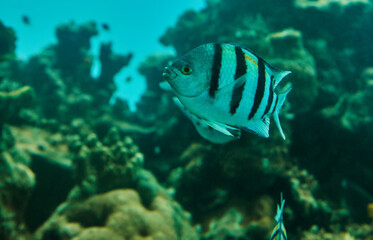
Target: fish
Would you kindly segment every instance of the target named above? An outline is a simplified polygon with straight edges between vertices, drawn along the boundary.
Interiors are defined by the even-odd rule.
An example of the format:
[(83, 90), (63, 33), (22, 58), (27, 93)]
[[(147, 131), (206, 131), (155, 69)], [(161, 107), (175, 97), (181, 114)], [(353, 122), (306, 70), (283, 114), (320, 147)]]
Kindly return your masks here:
[(22, 22), (26, 25), (30, 25), (30, 19), (27, 15), (23, 15), (22, 18)]
[(166, 67), (162, 75), (165, 81), (160, 84), (161, 88), (172, 91), (177, 99), (176, 104), (193, 123), (198, 133), (204, 138), (214, 143), (225, 143), (240, 138), (242, 130), (255, 133), (262, 137), (269, 138), (270, 115), (272, 116), (283, 139), (286, 139), (279, 120), (279, 113), (286, 99), (287, 94), (291, 91), (291, 84), (281, 93), (277, 94), (275, 90), (281, 80), (292, 72), (282, 71), (272, 66), (250, 49), (244, 46), (232, 43), (208, 43), (195, 48)]
[(126, 84), (127, 83), (130, 83), (132, 81), (132, 77), (131, 76), (127, 76), (125, 79)]
[(277, 204), (277, 212), (275, 218), (276, 224), (272, 232), (270, 240), (287, 240), (287, 235), (286, 230), (284, 225), (283, 216), (284, 207), (285, 201), (283, 198), (283, 194), (281, 192), (281, 208), (279, 204)]
[(110, 26), (106, 23), (102, 23), (102, 27), (105, 31), (109, 31), (110, 30)]

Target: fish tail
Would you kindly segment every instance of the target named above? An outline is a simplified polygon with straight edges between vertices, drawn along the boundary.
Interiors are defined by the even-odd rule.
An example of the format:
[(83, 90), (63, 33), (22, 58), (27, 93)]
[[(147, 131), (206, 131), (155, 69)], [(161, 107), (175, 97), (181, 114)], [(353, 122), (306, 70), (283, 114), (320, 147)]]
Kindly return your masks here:
[(279, 224), (281, 223), (277, 224), (271, 235), (271, 236), (270, 240), (287, 240), (287, 234), (285, 229), (284, 226), (283, 226)]
[(286, 86), (286, 90), (283, 93), (279, 94), (278, 95), (278, 103), (275, 109), (274, 110), (273, 115), (275, 123), (280, 132), (281, 135), (284, 140), (286, 139), (285, 135), (284, 134), (280, 123), (279, 116), (278, 116), (281, 109), (286, 99), (287, 95), (291, 90), (292, 89), (291, 84), (289, 84)]

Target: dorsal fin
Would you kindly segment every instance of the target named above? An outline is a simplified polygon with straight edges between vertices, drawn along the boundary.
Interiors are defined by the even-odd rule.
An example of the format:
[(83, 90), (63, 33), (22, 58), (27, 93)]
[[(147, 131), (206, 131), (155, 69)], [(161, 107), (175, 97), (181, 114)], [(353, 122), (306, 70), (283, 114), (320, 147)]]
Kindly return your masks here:
[(281, 81), (281, 80), (289, 74), (292, 72), (288, 71), (282, 71), (276, 68), (270, 64), (266, 61), (260, 56), (252, 50), (249, 48), (243, 45), (231, 43), (229, 43), (229, 44), (240, 47), (241, 48), (249, 52), (259, 59), (261, 59), (264, 63), (266, 67), (267, 67), (269, 71), (274, 77), (273, 81), (274, 81), (273, 85), (273, 89), (275, 89), (277, 86)]

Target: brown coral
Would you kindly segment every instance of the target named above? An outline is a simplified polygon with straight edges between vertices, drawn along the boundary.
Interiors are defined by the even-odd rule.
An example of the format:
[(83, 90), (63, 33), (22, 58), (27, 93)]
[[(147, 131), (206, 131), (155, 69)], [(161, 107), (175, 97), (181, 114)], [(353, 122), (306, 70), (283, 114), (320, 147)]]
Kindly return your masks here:
[(67, 239), (81, 240), (96, 239), (113, 239), (124, 240), (128, 239), (137, 240), (148, 239), (150, 240), (197, 239), (196, 233), (190, 226), (187, 218), (182, 213), (176, 204), (165, 197), (160, 195), (155, 198), (149, 209), (145, 208), (142, 204), (139, 196), (136, 191), (129, 189), (121, 189), (112, 191), (101, 195), (97, 195), (80, 202), (67, 202), (61, 205), (55, 213), (36, 233), (36, 239), (50, 240)]

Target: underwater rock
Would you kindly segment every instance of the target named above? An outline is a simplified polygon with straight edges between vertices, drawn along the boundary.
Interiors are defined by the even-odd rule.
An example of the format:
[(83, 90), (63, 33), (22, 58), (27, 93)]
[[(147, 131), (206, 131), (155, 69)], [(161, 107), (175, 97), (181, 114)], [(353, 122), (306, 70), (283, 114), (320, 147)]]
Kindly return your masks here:
[[(328, 118), (320, 114), (315, 115), (308, 113), (297, 116), (292, 127), (293, 131), (293, 138), (298, 140), (293, 143), (292, 150), (294, 156), (300, 159), (299, 166), (306, 169), (319, 180), (318, 190), (328, 202), (333, 203), (342, 208), (347, 208), (349, 212), (348, 217), (351, 221), (368, 221), (366, 210), (367, 205), (373, 198), (367, 189), (371, 189), (371, 179), (373, 166), (371, 161), (372, 149), (370, 146), (372, 136), (369, 128), (362, 131), (353, 132), (341, 126), (340, 121), (341, 119), (337, 116)], [(317, 128), (313, 128), (313, 134), (304, 135), (306, 129), (312, 128), (317, 121)]]
[(373, 107), (372, 103), (373, 97), (373, 86), (372, 82), (373, 76), (373, 72), (371, 66), (362, 71), (360, 78), (356, 80), (358, 83), (359, 89), (353, 93), (348, 92), (343, 94), (334, 105), (324, 108), (321, 112), (323, 116), (333, 122), (337, 126), (358, 134), (363, 133), (369, 136), (373, 136), (373, 131), (370, 130), (373, 125), (372, 111)]
[(127, 66), (132, 58), (132, 53), (125, 55), (117, 54), (113, 53), (112, 48), (112, 43), (102, 43), (100, 47), (100, 54), (99, 58), (101, 63), (101, 71), (100, 75), (97, 80), (98, 81), (95, 85), (95, 89), (92, 88), (92, 92), (95, 92), (96, 99), (95, 99), (98, 103), (103, 104), (108, 103), (111, 97), (116, 90), (116, 86), (114, 82), (114, 77), (123, 67)]
[[(272, 223), (269, 217), (264, 217), (258, 220), (252, 220), (248, 225), (244, 222), (244, 218), (240, 212), (233, 208), (231, 208), (225, 212), (223, 216), (219, 219), (213, 219), (210, 223), (208, 227), (207, 233), (204, 234), (201, 239), (206, 240), (215, 240), (238, 239), (236, 240), (245, 239), (264, 239), (267, 234), (268, 236), (268, 231), (271, 227)], [(270, 215), (270, 208), (261, 210), (266, 213)], [(258, 205), (257, 207), (268, 207), (268, 203), (267, 206), (262, 206)]]
[[(123, 55), (114, 53), (111, 48), (111, 44), (101, 44), (100, 58), (102, 69), (101, 74), (96, 80), (90, 75), (93, 58), (90, 54), (90, 39), (98, 33), (94, 21), (79, 25), (72, 23), (60, 25), (56, 31), (58, 43), (47, 48), (39, 54), (30, 58), (28, 62), (21, 67), (19, 79), (15, 79), (22, 85), (30, 85), (35, 89), (36, 101), (36, 110), (34, 114), (39, 116), (34, 120), (39, 125), (45, 122), (57, 122), (68, 124), (75, 118), (84, 118), (88, 125), (93, 126), (98, 117), (113, 113), (113, 108), (108, 103), (116, 88), (113, 78), (120, 70), (128, 64), (132, 56), (131, 54)], [(54, 128), (59, 127), (56, 123)]]
[[(82, 77), (86, 78), (90, 76), (89, 72), (90, 72), (91, 63), (89, 60), (90, 56), (88, 52), (90, 48), (90, 39), (94, 36), (98, 34), (97, 25), (93, 22), (88, 22), (81, 25), (77, 25), (73, 22), (69, 22), (71, 23), (60, 25), (56, 30), (56, 35), (58, 42), (56, 46), (54, 47), (56, 56), (55, 63), (56, 63), (56, 67), (62, 70), (62, 75), (65, 77), (76, 77), (78, 76), (73, 76), (78, 74)], [(80, 65), (88, 65), (82, 69)], [(79, 74), (79, 70), (81, 73)]]
[(82, 140), (75, 139), (75, 145), (73, 148), (76, 153), (73, 163), (74, 167), (76, 185), (69, 194), (69, 200), (82, 199), (97, 194), (120, 188), (133, 188), (137, 190), (142, 199), (142, 203), (146, 206), (152, 202), (154, 197), (160, 194), (168, 195), (151, 173), (143, 169), (144, 157), (137, 146), (129, 136), (121, 137), (121, 133), (113, 126), (109, 131), (104, 139), (100, 141), (95, 133), (91, 133)]
[(371, 225), (367, 224), (357, 225), (359, 224), (353, 224), (349, 226), (348, 226), (346, 230), (341, 231), (341, 229), (337, 228), (334, 229), (334, 231), (327, 231), (324, 229), (319, 229), (317, 226), (313, 226), (309, 231), (304, 232), (302, 237), (299, 239), (304, 240), (323, 240), (328, 239), (349, 240), (353, 239), (360, 240), (368, 240), (372, 239), (373, 235), (373, 229)]
[[(76, 180), (78, 184), (70, 194), (70, 198), (83, 198), (94, 194), (106, 192), (117, 188), (134, 187), (136, 182), (135, 179), (142, 166), (144, 159), (143, 155), (139, 151), (138, 147), (134, 145), (132, 139), (128, 137), (119, 140), (117, 130), (113, 128), (108, 134), (105, 140), (107, 145), (102, 144), (94, 133), (90, 133), (83, 142), (83, 144), (79, 147), (80, 149), (73, 161)], [(112, 135), (116, 135), (115, 139)]]
[(1, 152), (0, 157), (0, 231), (0, 239), (17, 240), (28, 239), (29, 234), (24, 223), (24, 213), (26, 208), (32, 191), (35, 185), (35, 174), (25, 165), (14, 161), (12, 156), (7, 152)]
[[(172, 58), (172, 56), (168, 54), (155, 54), (150, 56), (142, 62), (139, 68), (139, 72), (146, 78), (147, 89), (145, 93), (141, 96), (141, 100), (137, 104), (137, 109), (136, 113), (137, 121), (139, 121), (144, 125), (153, 125), (159, 121), (156, 120), (162, 120), (158, 122), (166, 122), (171, 116), (170, 111), (174, 110), (176, 109), (169, 96), (159, 86), (160, 83), (164, 81), (162, 75), (164, 68)], [(163, 126), (159, 126), (160, 128)]]
[(120, 189), (93, 196), (83, 201), (69, 201), (62, 204), (51, 217), (35, 234), (35, 239), (51, 240), (66, 239), (78, 239), (82, 240), (89, 239), (142, 239), (146, 238), (153, 239), (187, 240), (198, 239), (195, 230), (190, 226), (188, 218), (181, 210), (177, 204), (162, 196), (156, 196), (149, 207), (143, 206), (141, 198), (136, 191), (129, 189)]
[(233, 239), (242, 238), (246, 235), (246, 231), (245, 230), (241, 225), (243, 221), (243, 218), (241, 214), (236, 210), (232, 208), (227, 211), (226, 212), (221, 218), (221, 219), (212, 220), (210, 224), (209, 225), (208, 233), (204, 235), (202, 239), (212, 239), (216, 240), (220, 239), (223, 240), (228, 238), (229, 239)]
[(159, 88), (159, 83), (163, 82), (164, 80), (162, 76), (164, 69), (168, 64), (168, 62), (174, 58), (174, 56), (170, 54), (163, 54), (157, 53), (159, 54), (154, 54), (149, 56), (143, 61), (139, 67), (139, 73), (143, 75), (146, 79), (147, 91), (149, 91), (157, 93), (163, 93), (163, 90)]
[[(287, 213), (287, 221), (291, 223), (287, 225), (290, 229), (294, 223), (298, 227), (303, 227), (304, 229), (308, 229), (312, 226), (315, 225), (326, 228), (334, 221), (332, 217), (334, 213), (329, 205), (327, 201), (315, 197), (317, 193), (318, 189), (318, 183), (314, 176), (306, 170), (299, 169), (299, 168), (295, 166), (286, 172), (287, 178), (286, 180), (290, 182), (292, 195), (290, 199), (288, 197), (288, 202), (292, 204), (291, 212), (288, 208)], [(341, 222), (343, 219), (338, 219), (340, 220), (335, 222)], [(299, 222), (301, 218), (303, 220)]]
[(33, 104), (35, 97), (34, 89), (29, 86), (25, 86), (21, 88), (10, 92), (0, 92), (0, 113), (1, 111), (0, 120), (0, 129), (2, 124), (6, 122), (11, 120), (12, 118), (19, 117), (19, 114), (22, 109), (30, 107)]
[[(252, 207), (261, 202), (261, 193), (267, 191), (264, 189), (270, 189), (274, 182), (279, 176), (280, 172), (284, 173), (284, 162), (281, 160), (284, 153), (283, 146), (278, 148), (273, 145), (272, 154), (266, 154), (264, 149), (259, 150), (248, 146), (260, 146), (260, 140), (253, 138), (248, 138), (244, 137), (246, 143), (238, 144), (227, 144), (227, 146), (213, 147), (200, 144), (193, 144), (182, 154), (181, 159), (183, 166), (176, 169), (170, 174), (169, 185), (175, 189), (175, 197), (187, 210), (191, 212), (195, 221), (200, 223), (204, 226), (212, 224), (211, 222), (215, 215), (221, 213), (222, 209), (233, 208), (240, 209), (240, 213), (245, 223), (242, 227), (245, 234), (250, 227), (250, 220), (253, 223), (264, 217), (268, 217), (271, 213), (258, 211), (264, 207), (258, 208)], [(264, 231), (260, 231), (263, 238), (271, 229), (271, 225), (268, 221)], [(261, 204), (270, 204), (268, 199)], [(206, 233), (208, 236), (213, 233)], [(256, 216), (254, 220), (252, 214)], [(284, 192), (288, 191), (283, 188)]]
[[(178, 157), (191, 142), (200, 138), (189, 120), (185, 117), (172, 100), (172, 94), (163, 90), (159, 87), (159, 83), (163, 81), (162, 74), (164, 68), (173, 57), (169, 54), (153, 54), (143, 61), (139, 69), (140, 73), (146, 77), (147, 85), (147, 90), (142, 96), (140, 101), (137, 105), (137, 110), (133, 117), (134, 121), (144, 128), (152, 131), (144, 131), (140, 134), (133, 135), (134, 140), (138, 143), (142, 153), (153, 161), (145, 161), (145, 167), (153, 172), (159, 180), (163, 181), (168, 178), (169, 171), (179, 164)], [(172, 141), (172, 146), (169, 145)]]
[(63, 110), (63, 103), (66, 96), (66, 89), (67, 87), (60, 75), (60, 73), (52, 67), (54, 53), (50, 50), (47, 50), (36, 56), (31, 57), (29, 61), (26, 65), (23, 72), (23, 76), (22, 80), (24, 84), (28, 84), (32, 86), (35, 90), (35, 100), (37, 106), (39, 110), (39, 114), (47, 118), (54, 118), (61, 119), (65, 114)]
[(15, 53), (16, 43), (15, 45), (16, 40), (16, 36), (14, 31), (12, 28), (6, 27), (0, 20), (0, 61), (11, 59), (15, 57)]
[(99, 77), (99, 81), (101, 81), (101, 85), (105, 85), (105, 82), (113, 82), (113, 77), (124, 67), (128, 65), (133, 56), (131, 53), (124, 55), (114, 54), (112, 50), (112, 43), (102, 43), (100, 47), (100, 56), (99, 56), (101, 64), (101, 72)]
[[(291, 0), (281, 0), (274, 2), (270, 0), (253, 1), (225, 0), (220, 1), (209, 1), (206, 8), (198, 12), (191, 10), (185, 12), (179, 19), (176, 26), (169, 28), (164, 35), (160, 38), (160, 42), (165, 45), (174, 47), (179, 56), (183, 55), (188, 52), (193, 48), (206, 43), (213, 42), (229, 42), (242, 44), (251, 48), (257, 50), (260, 43), (271, 30), (275, 31), (271, 25), (275, 25), (278, 30), (287, 26), (288, 19), (283, 17), (283, 9), (291, 9)], [(259, 51), (256, 52), (261, 55)]]
[(337, 124), (346, 129), (353, 132), (362, 133), (368, 134), (369, 136), (373, 136), (373, 131), (369, 130), (373, 127), (373, 103), (372, 105), (373, 97), (373, 86), (372, 82), (373, 76), (373, 68), (368, 66), (362, 73), (360, 78), (361, 80), (361, 90), (358, 91), (352, 94), (346, 94), (340, 98), (337, 104), (332, 107), (323, 109), (322, 113), (324, 116), (333, 120), (340, 120)]
[(285, 29), (284, 31), (269, 34), (266, 39), (269, 62), (280, 69), (284, 69), (292, 71), (292, 74), (287, 77), (281, 85), (284, 86), (286, 81), (291, 83), (294, 90), (289, 94), (288, 99), (291, 105), (291, 112), (296, 114), (297, 113), (309, 110), (313, 105), (318, 95), (317, 71), (314, 57), (306, 50), (303, 44), (303, 40), (302, 33), (293, 29)]
[(102, 142), (92, 132), (75, 147), (76, 155), (74, 159), (74, 167), (76, 186), (71, 190), (66, 202), (62, 203), (48, 220), (37, 231), (35, 235), (36, 239), (87, 239), (97, 233), (96, 237), (101, 236), (105, 239), (124, 239), (142, 237), (149, 237), (153, 239), (197, 239), (197, 234), (190, 224), (190, 217), (170, 196), (167, 192), (157, 181), (152, 174), (142, 168), (144, 158), (130, 137), (122, 137), (116, 129), (112, 128)]
[[(171, 172), (168, 184), (175, 189), (175, 199), (181, 203), (187, 210), (191, 212), (194, 220), (203, 226), (203, 235), (207, 239), (223, 239), (241, 234), (246, 237), (236, 237), (231, 239), (241, 239), (264, 238), (270, 235), (273, 223), (269, 217), (275, 214), (274, 202), (275, 196), (267, 196), (266, 193), (274, 193), (280, 190), (284, 193), (286, 201), (285, 214), (287, 230), (292, 233), (294, 227), (307, 229), (314, 224), (325, 227), (330, 224), (332, 211), (327, 202), (320, 199), (316, 199), (314, 195), (318, 189), (317, 180), (305, 170), (299, 170), (291, 159), (287, 147), (279, 142), (263, 144), (262, 139), (243, 137), (242, 142), (217, 147), (213, 146), (205, 146), (201, 144), (193, 144), (180, 156), (183, 166), (175, 169)], [(217, 221), (223, 213), (231, 216), (228, 209), (235, 208), (241, 217), (235, 217), (235, 223), (231, 225), (221, 223), (225, 217)]]
[(343, 127), (351, 131), (365, 133), (373, 137), (373, 131), (371, 130), (373, 126), (373, 103), (372, 105), (373, 97), (373, 87), (369, 87), (364, 90), (346, 98), (344, 103), (345, 105), (345, 109), (343, 114), (340, 120)]
[[(154, 130), (152, 135), (157, 135), (153, 137), (146, 137), (148, 138), (147, 142), (153, 142), (152, 150), (159, 141), (159, 137), (165, 133), (177, 121), (174, 117), (173, 111), (177, 110), (174, 105), (169, 95), (164, 90), (160, 89), (159, 85), (163, 80), (162, 75), (163, 69), (171, 58), (169, 54), (155, 54), (150, 56), (142, 62), (139, 68), (139, 72), (146, 77), (147, 89), (145, 93), (141, 96), (141, 100), (137, 104), (137, 108), (135, 116), (137, 122), (144, 126), (154, 126)], [(148, 152), (146, 148), (142, 148), (142, 151)], [(150, 157), (155, 154), (149, 154)], [(154, 142), (150, 140), (154, 138)], [(143, 143), (143, 141), (139, 141), (137, 142)]]
[(369, 4), (369, 0), (344, 0), (340, 1), (328, 0), (296, 0), (295, 2), (295, 6), (301, 8), (315, 8), (319, 10), (324, 10), (336, 12), (336, 9), (342, 9), (346, 7), (355, 6), (361, 6), (359, 5), (365, 6)]
[(68, 150), (66, 137), (60, 133), (50, 132), (34, 126), (23, 126), (11, 126), (10, 128), (14, 138), (14, 143), (13, 148), (8, 150), (14, 160), (27, 166), (35, 175), (36, 184), (34, 184), (33, 190), (28, 199), (27, 207), (22, 216), (27, 226), (28, 230), (33, 231), (47, 219), (56, 206), (65, 200), (74, 183), (72, 175), (72, 169), (71, 158), (74, 156)]
[[(319, 0), (315, 1), (303, 0), (299, 0), (294, 3), (297, 14), (294, 14), (293, 23), (294, 28), (299, 30), (303, 33), (307, 47), (309, 47), (308, 43), (317, 40), (325, 41), (325, 47), (322, 54), (313, 53), (310, 47), (309, 49), (315, 58), (318, 68), (318, 73), (336, 68), (342, 73), (343, 81), (353, 84), (358, 72), (371, 64), (372, 54), (371, 37), (368, 33), (372, 31), (373, 27), (371, 24), (373, 17), (373, 12), (370, 6), (372, 4), (367, 0), (338, 1), (328, 0)], [(331, 61), (327, 62), (324, 61), (326, 52)], [(318, 79), (323, 82), (323, 78)]]
[[(160, 42), (166, 46), (173, 45), (176, 51), (179, 55), (185, 54), (193, 48), (199, 46), (205, 42), (212, 41), (216, 34), (209, 24), (211, 21), (206, 13), (198, 13), (192, 10), (189, 10), (180, 17), (176, 26), (168, 29), (164, 35), (160, 38)], [(195, 34), (197, 32), (200, 34)]]

